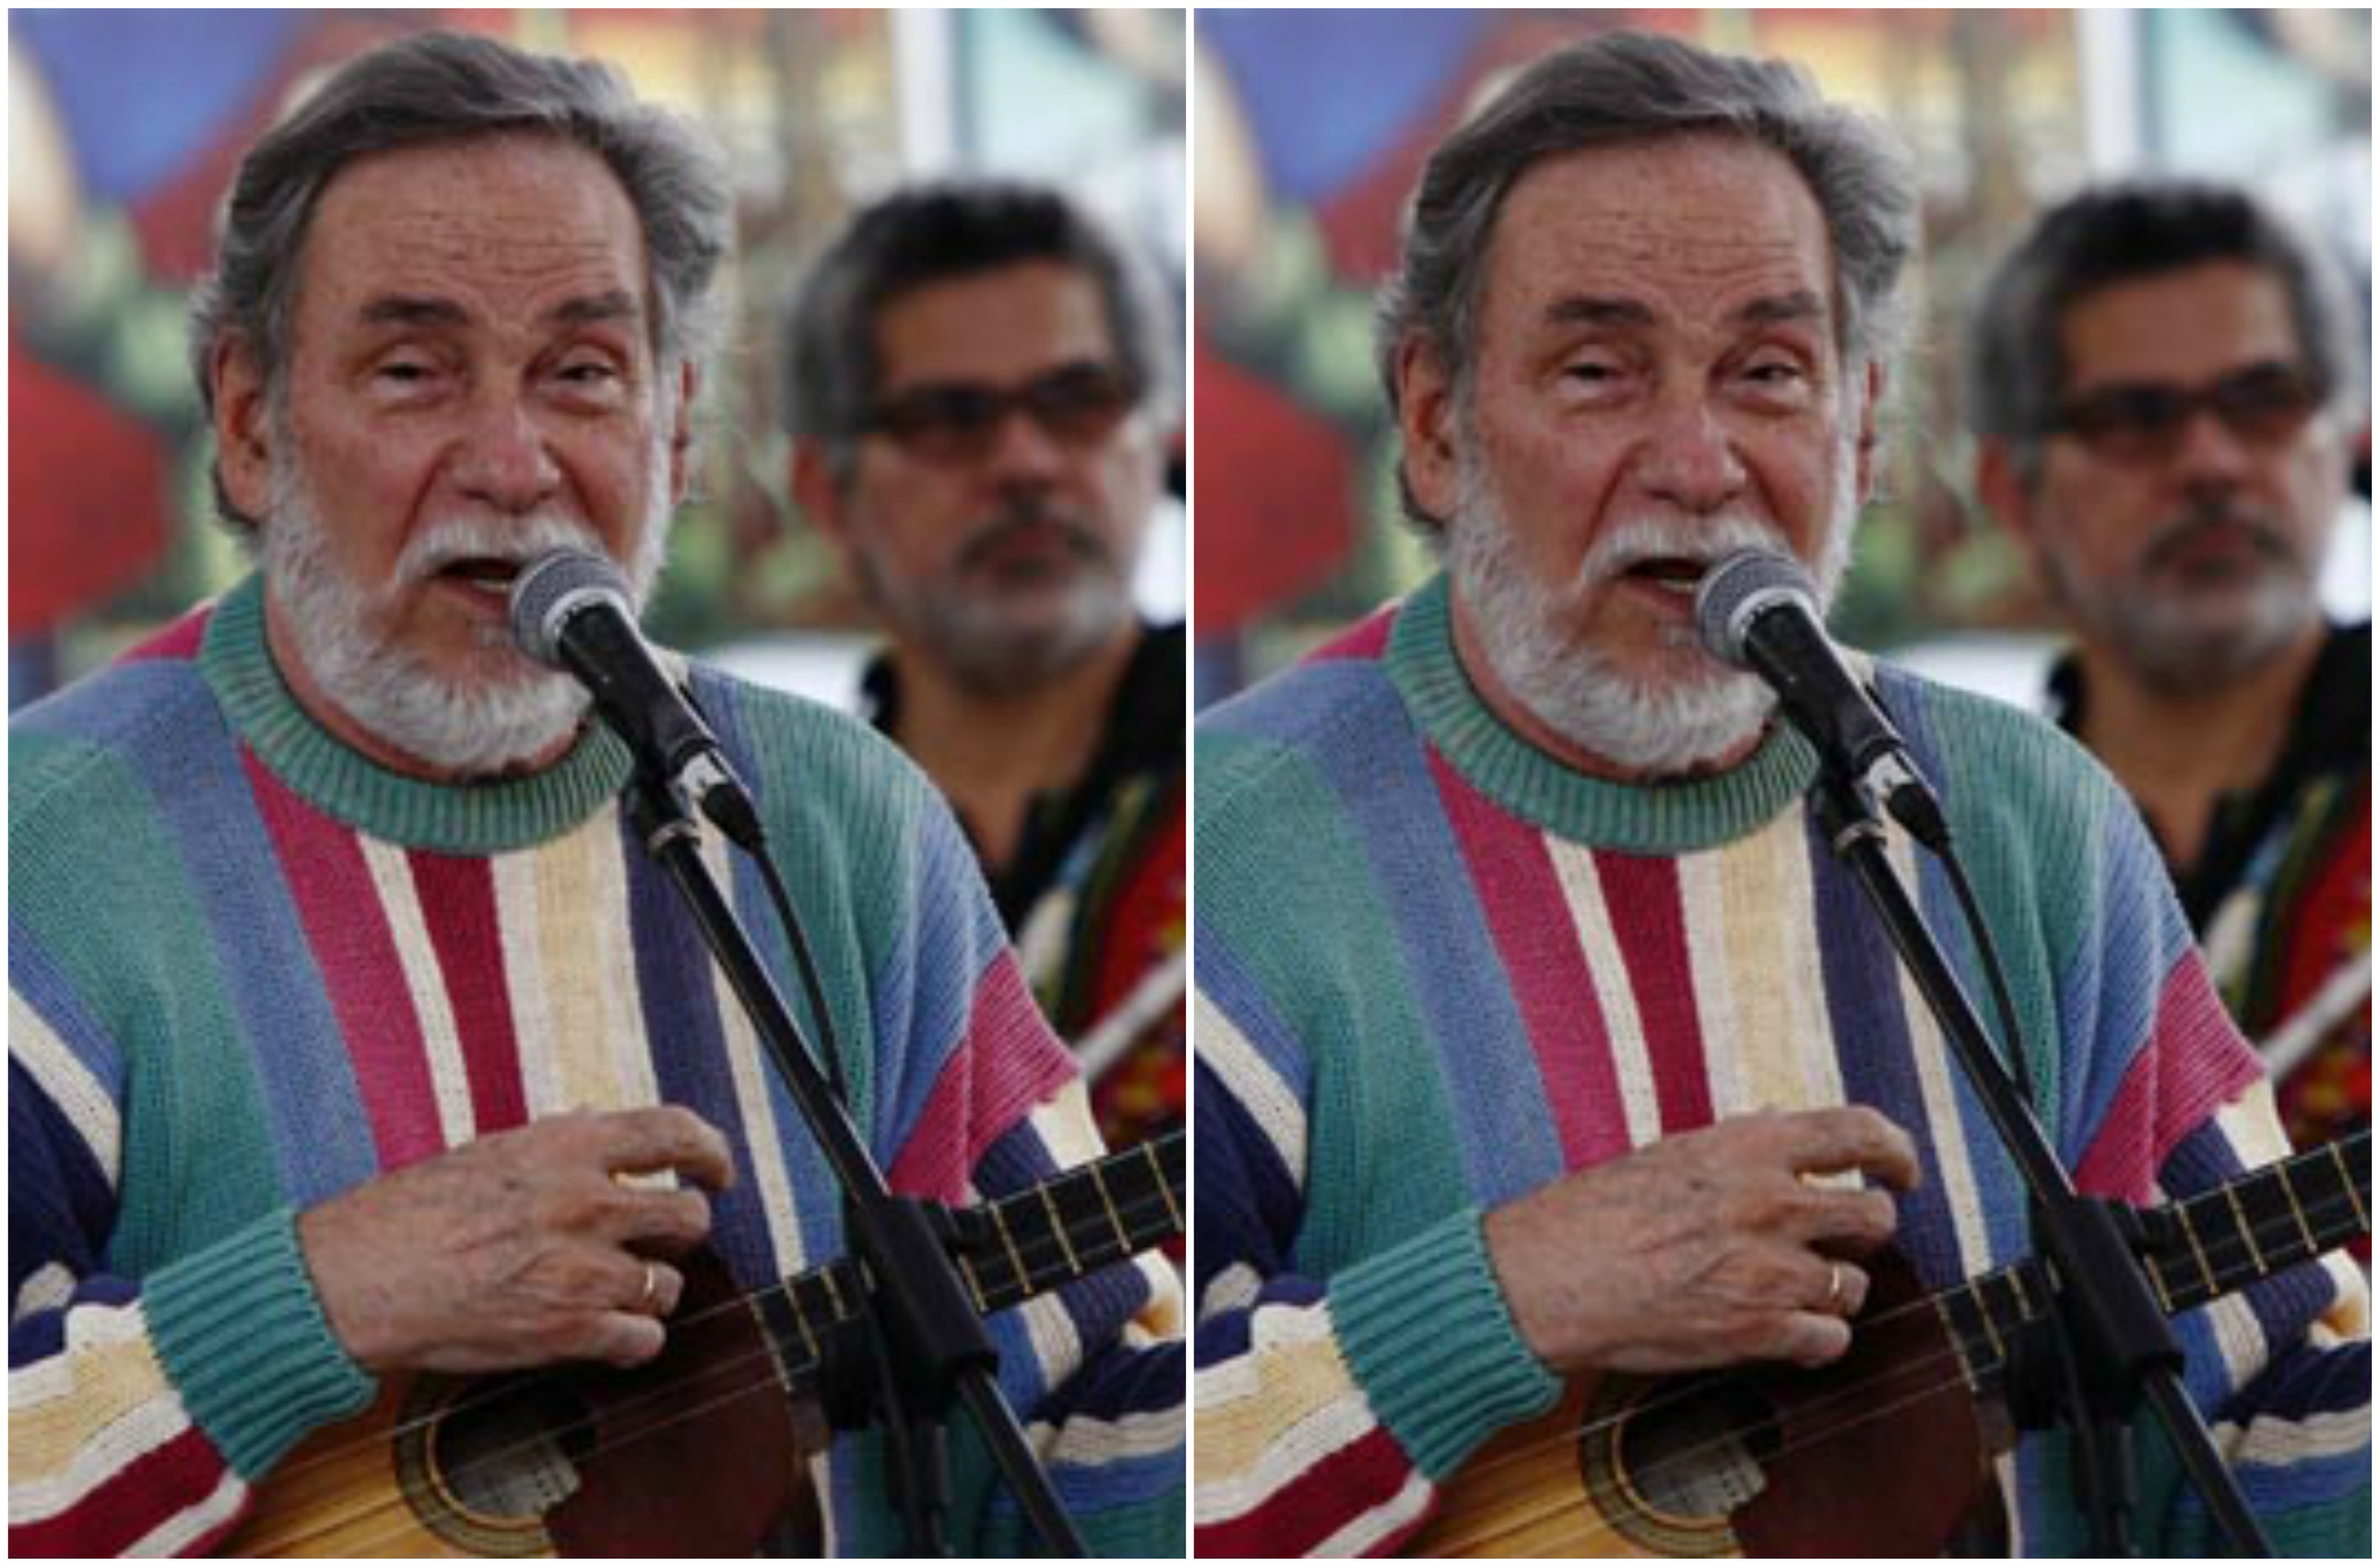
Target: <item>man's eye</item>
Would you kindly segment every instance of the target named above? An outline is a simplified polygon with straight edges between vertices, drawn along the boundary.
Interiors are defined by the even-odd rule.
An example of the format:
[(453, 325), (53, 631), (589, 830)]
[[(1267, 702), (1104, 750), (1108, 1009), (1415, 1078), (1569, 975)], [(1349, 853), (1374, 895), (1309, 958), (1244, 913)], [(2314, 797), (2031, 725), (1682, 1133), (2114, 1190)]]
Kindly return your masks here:
[(1750, 379), (1765, 384), (1776, 385), (1794, 383), (1806, 378), (1800, 365), (1788, 361), (1773, 360), (1756, 363), (1748, 369), (1747, 374)]
[(428, 379), (433, 372), (432, 367), (420, 361), (388, 361), (375, 370), (376, 379), (396, 384), (414, 384)]

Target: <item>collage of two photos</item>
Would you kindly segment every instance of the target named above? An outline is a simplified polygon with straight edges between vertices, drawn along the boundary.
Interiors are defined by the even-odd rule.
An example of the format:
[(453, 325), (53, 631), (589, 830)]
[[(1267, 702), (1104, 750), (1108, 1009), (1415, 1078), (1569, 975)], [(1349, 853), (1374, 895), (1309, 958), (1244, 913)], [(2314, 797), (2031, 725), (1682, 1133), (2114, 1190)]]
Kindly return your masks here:
[(23, 1556), (2370, 1555), (2371, 13), (2367, 10), (1174, 9), (12, 11), (10, 15), (10, 1550)]

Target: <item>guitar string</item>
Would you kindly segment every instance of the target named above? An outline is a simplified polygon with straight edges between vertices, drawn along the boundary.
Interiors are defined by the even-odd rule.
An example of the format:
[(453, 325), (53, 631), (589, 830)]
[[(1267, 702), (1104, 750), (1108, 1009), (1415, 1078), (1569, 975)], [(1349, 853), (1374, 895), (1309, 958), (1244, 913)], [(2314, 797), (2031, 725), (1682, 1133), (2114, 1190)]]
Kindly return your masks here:
[[(764, 1333), (760, 1349), (687, 1375), (613, 1404), (607, 1413), (621, 1422), (608, 1440), (591, 1444), (577, 1456), (581, 1462), (762, 1391), (782, 1392), (782, 1382), (773, 1373), (778, 1357)], [(273, 1472), (278, 1482), (364, 1451), (392, 1447), (401, 1439), (439, 1424), (461, 1413), (538, 1388), (556, 1385), (567, 1375), (587, 1369), (584, 1364), (546, 1367), (515, 1376), (492, 1373), (487, 1391), (316, 1453), (298, 1464)], [(639, 1425), (626, 1419), (655, 1404), (666, 1407), (684, 1386), (700, 1377), (714, 1379), (765, 1367), (771, 1371), (713, 1401)], [(451, 1476), (511, 1462), (545, 1443), (589, 1429), (597, 1423), (591, 1416), (561, 1423), (443, 1472)], [(412, 1506), (401, 1490), (322, 1522), (288, 1543), (301, 1543), (351, 1526), (378, 1512)], [(1130, 1229), (1180, 1210), (1161, 1192), (1116, 1205)], [(743, 1308), (771, 1294), (791, 1293), (789, 1281), (727, 1300), (674, 1326), (678, 1329)], [(1079, 1255), (1053, 1238), (1040, 1246), (1020, 1244), (1020, 1254), (1032, 1272)], [(1066, 1282), (1131, 1261), (1138, 1250), (1087, 1264)], [(988, 1307), (1002, 1311), (1033, 1297), (1029, 1294)], [(385, 1538), (400, 1538), (416, 1527), (408, 1523)]]
[[(2240, 1262), (2256, 1262), (2261, 1257), (2302, 1245), (2303, 1233), (2289, 1213), (2277, 1213), (2268, 1224), (2231, 1233), (2242, 1237), (2226, 1248), (2207, 1247), (2208, 1260), (2227, 1272)], [(1997, 1269), (1945, 1291), (1933, 1292), (1872, 1317), (1860, 1318), (1861, 1326), (1871, 1330), (1912, 1313), (1934, 1310), (1938, 1300), (1973, 1293), (1984, 1281), (2003, 1276), (2007, 1269)], [(2336, 1197), (2306, 1206), (2308, 1219), (2321, 1221), (2324, 1225), (2363, 1212), (2354, 1197), (2342, 1188)], [(2258, 1279), (2247, 1280), (2233, 1289), (2241, 1288), (2284, 1269), (2305, 1265), (2317, 1259), (2307, 1256), (2283, 1265), (2281, 1269), (2263, 1269)], [(2198, 1279), (2186, 1276), (2177, 1287), (2187, 1294), (2201, 1287)], [(2220, 1297), (2211, 1297), (2180, 1309), (2193, 1310)], [(1745, 1376), (1762, 1375), (1762, 1367), (1746, 1367)], [(2276, 1244), (2268, 1249), (2252, 1245), (2251, 1240)], [(1697, 1397), (1700, 1392), (1682, 1391), (1675, 1397)], [(2218, 1244), (2228, 1238), (2218, 1234)], [(1989, 1313), (1979, 1302), (1978, 1309)]]
[[(1969, 1384), (1965, 1356), (1955, 1345), (1912, 1361), (1885, 1367), (1828, 1395), (1799, 1405), (1803, 1419), (1792, 1440), (1780, 1441), (1766, 1455), (1767, 1462), (1838, 1438), (1850, 1431)], [(1501, 1455), (1486, 1466), (1489, 1474), (1554, 1447), (1581, 1444), (1641, 1415), (1655, 1403), (1649, 1401), (1612, 1416), (1582, 1425)], [(1748, 1427), (1729, 1428), (1699, 1445), (1690, 1444), (1635, 1473), (1646, 1480), (1664, 1471), (1692, 1471), (1749, 1432), (1776, 1423), (1767, 1420)], [(1499, 1520), (1498, 1532), (1509, 1537), (1576, 1509), (1582, 1498), (1557, 1491), (1546, 1504), (1528, 1513)], [(1584, 1535), (1565, 1537), (1565, 1545), (1625, 1534), (1624, 1524), (1605, 1514), (1601, 1522), (1581, 1521)], [(1958, 1376), (1932, 1382), (1905, 1396), (1894, 1397), (1892, 1383), (1916, 1380), (1952, 1362), (1960, 1366)], [(1751, 1379), (1744, 1376), (1718, 1374), (1694, 1380), (1670, 1398), (1701, 1397), (1716, 1385)], [(2362, 1212), (2342, 1192), (2339, 1198), (2308, 1208), (2308, 1219)], [(2276, 1221), (2262, 1236), (2302, 1243), (2304, 1233), (2294, 1224)], [(2240, 1255), (2252, 1260), (2260, 1254), (2248, 1242), (2252, 1230), (2240, 1233)], [(1831, 1415), (1853, 1400), (1857, 1404), (1846, 1418), (1811, 1420), (1813, 1415)], [(2261, 1273), (2266, 1279), (2315, 1259), (2309, 1257)], [(1702, 1526), (1723, 1529), (1727, 1513)], [(2041, 1314), (2028, 1309), (2024, 1319), (2030, 1323)], [(1629, 1488), (1641, 1494), (1645, 1488), (1639, 1484)]]
[[(328, 1449), (308, 1461), (309, 1464), (334, 1461), (358, 1447), (371, 1447), (480, 1406), (584, 1371), (590, 1363), (571, 1361), (510, 1374), (503, 1372), (455, 1375), (459, 1381), (485, 1377), (492, 1384), (484, 1393), (461, 1399), (418, 1421), (398, 1424), (346, 1447)], [(791, 1296), (796, 1283), (815, 1281), (824, 1269), (813, 1269), (745, 1294), (733, 1295), (686, 1317), (668, 1319), (672, 1330), (681, 1332), (747, 1310), (777, 1295)], [(1019, 1258), (1029, 1274), (1051, 1269), (1092, 1248), (1069, 1249), (1069, 1242), (1038, 1242), (1029, 1234), (1019, 1245)], [(1118, 1204), (1127, 1230), (1154, 1225), (1159, 1217), (1177, 1210), (1159, 1195)], [(1024, 1285), (1021, 1278), (1005, 1287), (986, 1286), (986, 1310), (1003, 1310), (1032, 1297), (1033, 1292), (993, 1304), (998, 1297)], [(1146, 1247), (1116, 1253), (1112, 1257), (1090, 1264), (1084, 1274), (1125, 1263)], [(845, 1319), (839, 1315), (830, 1321), (808, 1324), (815, 1330), (832, 1330)], [(808, 1314), (796, 1300), (795, 1309), (808, 1323)], [(828, 1266), (840, 1269), (847, 1259)]]
[[(623, 1420), (605, 1441), (595, 1442), (571, 1457), (583, 1463), (623, 1445), (641, 1440), (689, 1420), (698, 1419), (747, 1397), (782, 1392), (778, 1378), (759, 1376), (706, 1403), (671, 1407), (665, 1417), (637, 1424)], [(466, 1464), (442, 1470), (450, 1479), (486, 1465), (500, 1465), (550, 1440), (587, 1429), (593, 1420), (569, 1420), (506, 1447), (490, 1451)], [(380, 1512), (413, 1511), (406, 1494), (400, 1491), (382, 1496), (360, 1508), (317, 1522), (309, 1532), (293, 1537), (288, 1543), (300, 1543), (352, 1527)], [(675, 1394), (695, 1379), (689, 1376), (670, 1386), (619, 1402), (608, 1413), (620, 1417), (654, 1403), (674, 1406)], [(722, 1362), (698, 1374), (716, 1379), (760, 1366), (774, 1366), (775, 1354), (765, 1347), (745, 1356)], [(379, 1540), (392, 1540), (418, 1531), (423, 1526), (408, 1518)], [(389, 1436), (377, 1434), (348, 1448), (387, 1446)], [(419, 1424), (433, 1424), (452, 1415), (452, 1406), (436, 1412)], [(1092, 1264), (1095, 1272), (1128, 1259), (1121, 1255), (1112, 1262)], [(505, 1394), (528, 1379), (512, 1379)], [(532, 1524), (540, 1513), (521, 1521)]]
[[(1516, 1449), (1488, 1464), (1489, 1471), (1533, 1457), (1542, 1447), (1600, 1435), (1612, 1427), (1674, 1405), (1774, 1374), (1779, 1367), (1773, 1362), (1696, 1376), (1689, 1375), (1678, 1388), (1601, 1421), (1584, 1425), (1566, 1434), (1547, 1437), (1537, 1443)], [(1913, 1312), (1933, 1311), (1938, 1299), (1971, 1290), (1976, 1282), (1970, 1280), (1966, 1285), (1916, 1300), (1862, 1321), (1862, 1327), (1870, 1330)], [(2260, 1237), (2266, 1240), (2302, 1241), (2294, 1221), (2276, 1221)], [(2355, 1209), (2342, 1196), (2340, 1199), (2309, 1209), (2309, 1217), (2343, 1217)], [(2240, 1258), (2252, 1260), (2257, 1251), (2243, 1238), (2236, 1248)], [(1724, 1432), (1709, 1445), (1715, 1448), (1741, 1433)], [(2218, 1257), (2227, 1270), (2237, 1259), (2226, 1254)], [(2285, 1266), (2292, 1269), (2315, 1259), (2309, 1257)], [(2028, 1311), (2025, 1320), (2029, 1322), (2039, 1313)], [(2219, 1260), (2216, 1253), (2210, 1252), (2209, 1262)], [(2185, 1308), (2195, 1309), (2212, 1300)], [(1848, 1391), (1856, 1391), (1858, 1384), (1851, 1384)]]
[[(1963, 1378), (1931, 1385), (1900, 1399), (1878, 1401), (1871, 1394), (1863, 1392), (1860, 1409), (1847, 1419), (1805, 1432), (1791, 1441), (1779, 1441), (1768, 1455), (1770, 1461), (1825, 1441), (1831, 1441), (1864, 1424), (1888, 1417), (1962, 1385)], [(1529, 1513), (1500, 1522), (1500, 1531), (1510, 1536), (1576, 1509), (1582, 1498), (1557, 1493), (1548, 1503)], [(1598, 1510), (1597, 1518), (1579, 1521), (1581, 1535), (1562, 1540), (1564, 1545), (1626, 1534), (1622, 1523)], [(1687, 1450), (1658, 1465), (1637, 1472), (1648, 1476), (1659, 1469), (1682, 1464), (1694, 1450)], [(1724, 1528), (1729, 1514), (1724, 1514), (1703, 1527)]]
[[(771, 1388), (771, 1380), (758, 1380), (702, 1405), (676, 1411), (667, 1417), (640, 1427), (629, 1426), (617, 1431), (609, 1441), (599, 1443), (578, 1456), (583, 1460), (623, 1444), (648, 1439), (655, 1432), (699, 1416)], [(1703, 1379), (1697, 1387), (1684, 1390), (1668, 1399), (1649, 1402), (1607, 1420), (1582, 1426), (1567, 1435), (1547, 1438), (1547, 1444), (1566, 1443), (1586, 1439), (1623, 1420), (1636, 1418), (1659, 1404), (1679, 1398), (1702, 1396), (1716, 1381), (1746, 1379), (1733, 1377)], [(1929, 1362), (1880, 1369), (1860, 1384), (1854, 1384), (1826, 1399), (1804, 1407), (1818, 1410), (1836, 1401), (1856, 1397), (1866, 1403), (1875, 1385), (1961, 1357), (1955, 1350), (1931, 1357)], [(516, 1455), (549, 1439), (575, 1432), (591, 1422), (575, 1421), (536, 1435), (508, 1449), (500, 1449), (472, 1462), (476, 1464), (492, 1464)], [(1791, 1451), (1816, 1440), (1828, 1439), (1876, 1415), (1872, 1409), (1837, 1426), (1816, 1427), (1812, 1434), (1778, 1451)], [(774, 1353), (766, 1349), (713, 1368), (707, 1374), (716, 1376), (774, 1360)], [(779, 1284), (725, 1303), (690, 1321), (742, 1307), (746, 1303), (785, 1289)], [(353, 1523), (378, 1512), (409, 1504), (400, 1493), (349, 1515), (345, 1523)], [(2266, 1229), (2265, 1238), (2301, 1239), (2294, 1223), (2283, 1217)], [(1872, 1327), (1910, 1311), (1933, 1309), (1933, 1300), (1917, 1301), (1883, 1315), (1866, 1325)], [(639, 1404), (665, 1397), (671, 1390), (660, 1389), (616, 1405), (613, 1412), (635, 1410)], [(2308, 1216), (2351, 1210), (2351, 1201), (2342, 1199), (2314, 1206)], [(1964, 1376), (1927, 1388), (1913, 1397), (1919, 1401), (1962, 1384)], [(442, 1409), (414, 1424), (422, 1427), (449, 1418), (464, 1405), (458, 1403)], [(504, 1387), (492, 1391), (491, 1396), (513, 1396), (529, 1378), (507, 1379)], [(400, 1427), (354, 1445), (378, 1447), (410, 1427)], [(1145, 1199), (1132, 1205), (1136, 1218), (1145, 1213), (1152, 1216), (1162, 1201), (1157, 1204)], [(2257, 1251), (2243, 1236), (2237, 1248), (2243, 1258), (2254, 1256)], [(1726, 1433), (1705, 1445), (1704, 1451), (1715, 1451), (1731, 1439)], [(1667, 1462), (1676, 1464), (1696, 1453), (1697, 1450), (1687, 1449)], [(1111, 1262), (1092, 1265), (1092, 1270), (1102, 1269), (1128, 1259), (1121, 1255)], [(414, 1529), (409, 1523), (388, 1538), (399, 1537)], [(1506, 1457), (1504, 1463), (1513, 1462), (1535, 1447)], [(1052, 1256), (1064, 1247), (1054, 1245), (1039, 1249)], [(335, 1522), (320, 1533), (344, 1524)], [(2228, 1269), (2232, 1263), (2228, 1257), (2223, 1265)]]
[[(1737, 1391), (1781, 1369), (1773, 1363), (1682, 1378), (1674, 1390), (1647, 1399), (1615, 1415), (1572, 1427), (1475, 1463), (1482, 1475), (1529, 1462), (1549, 1447), (1565, 1446), (1600, 1437), (1621, 1424), (1718, 1392)], [(1814, 1412), (1843, 1400), (1866, 1398), (1876, 1383), (1904, 1372), (1966, 1361), (1955, 1344), (1923, 1360), (1883, 1368), (1801, 1407)], [(2258, 1234), (2252, 1227), (2228, 1252), (2209, 1247), (2209, 1260), (2228, 1270), (2238, 1260), (2252, 1261), (2264, 1254), (2247, 1237), (2302, 1245), (2303, 1235), (2293, 1219), (2283, 1214)], [(1913, 1312), (1935, 1310), (1938, 1300), (1973, 1286), (1975, 1280), (1965, 1285), (1907, 1304), (1860, 1322), (1868, 1331)], [(2359, 1211), (2344, 1191), (2333, 1200), (2307, 1205), (2307, 1218), (2325, 1221)], [(1745, 1431), (1730, 1427), (1699, 1446), (1681, 1450), (1679, 1459), (1706, 1457), (1727, 1447)], [(2241, 1288), (2317, 1259), (2306, 1257), (2242, 1282)], [(1933, 1386), (1918, 1396), (1926, 1397), (1965, 1382), (1963, 1368), (1960, 1376)], [(2024, 1321), (2031, 1322), (2040, 1315), (2029, 1304)], [(2213, 1297), (2182, 1309), (2191, 1311), (2212, 1302)]]

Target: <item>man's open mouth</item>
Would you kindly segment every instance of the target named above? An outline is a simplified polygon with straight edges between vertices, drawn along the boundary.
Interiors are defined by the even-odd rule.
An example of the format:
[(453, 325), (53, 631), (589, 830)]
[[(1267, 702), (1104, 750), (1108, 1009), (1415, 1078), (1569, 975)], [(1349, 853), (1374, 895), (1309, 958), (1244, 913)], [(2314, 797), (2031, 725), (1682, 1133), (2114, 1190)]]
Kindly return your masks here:
[(457, 559), (438, 568), (434, 575), (437, 578), (500, 598), (508, 597), (521, 568), (519, 562), (487, 556), (469, 556)]
[(1708, 565), (1703, 560), (1676, 556), (1654, 556), (1643, 559), (1628, 566), (1621, 574), (1624, 578), (1690, 600), (1696, 593)]

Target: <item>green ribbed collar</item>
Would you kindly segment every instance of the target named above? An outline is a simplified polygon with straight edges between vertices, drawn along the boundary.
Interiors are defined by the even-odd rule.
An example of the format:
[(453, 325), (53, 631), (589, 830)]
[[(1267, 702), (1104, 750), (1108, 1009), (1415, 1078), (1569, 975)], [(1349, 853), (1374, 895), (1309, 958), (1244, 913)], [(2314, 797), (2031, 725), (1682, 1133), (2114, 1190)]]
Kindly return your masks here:
[(1782, 724), (1773, 724), (1755, 753), (1726, 772), (1673, 784), (1637, 786), (1599, 779), (1569, 768), (1513, 731), (1488, 706), (1464, 671), (1454, 646), (1447, 577), (1442, 573), (1408, 598), (1394, 620), (1386, 662), (1391, 678), (1427, 736), (1466, 780), (1514, 815), (1576, 843), (1630, 853), (1672, 855), (1717, 847), (1755, 832), (1794, 806), (1817, 775), (1815, 754), (1803, 739)]
[(331, 735), (298, 704), (268, 649), (261, 577), (253, 574), (222, 599), (209, 619), (199, 660), (200, 671), (241, 737), (272, 772), (302, 797), (337, 820), (401, 847), (457, 855), (489, 855), (533, 846), (567, 832), (606, 805), (629, 781), (633, 761), (625, 745), (601, 727), (593, 725), (560, 761), (538, 773), (501, 782), (459, 785), (432, 784), (389, 771)]

